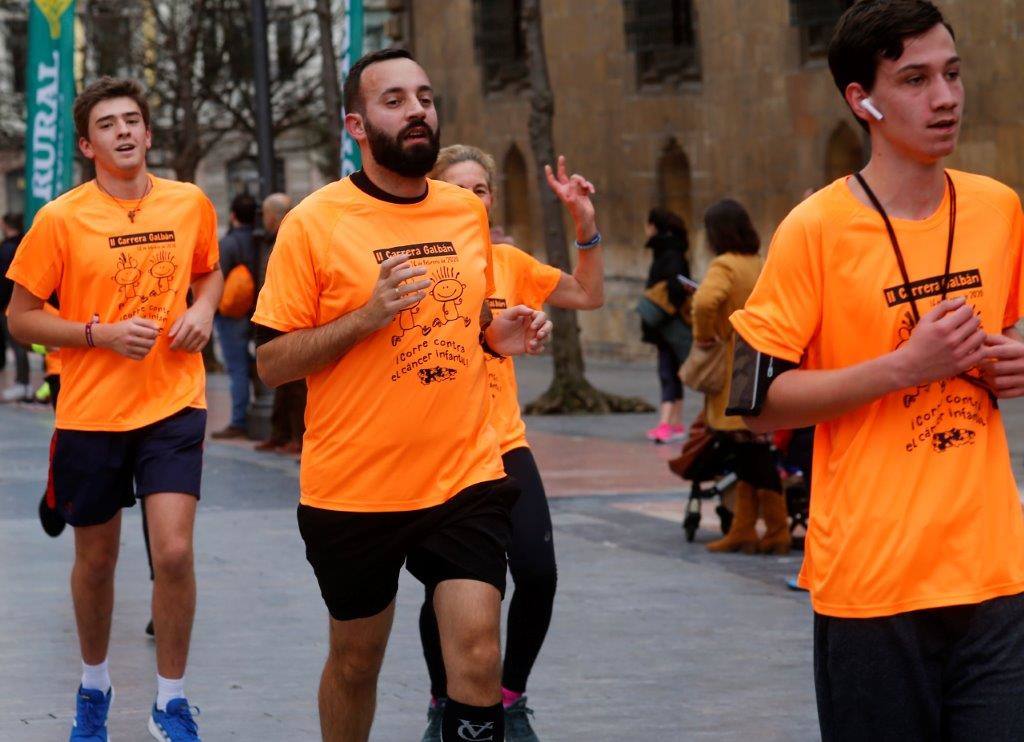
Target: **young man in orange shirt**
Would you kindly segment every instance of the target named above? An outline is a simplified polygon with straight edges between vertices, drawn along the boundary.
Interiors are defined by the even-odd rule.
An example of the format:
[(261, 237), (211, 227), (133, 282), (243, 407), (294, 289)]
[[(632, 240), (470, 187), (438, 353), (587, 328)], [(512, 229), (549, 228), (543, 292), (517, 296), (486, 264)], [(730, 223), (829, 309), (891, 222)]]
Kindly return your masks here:
[(1021, 315), (1021, 258), (1024, 217), (1015, 191), (986, 177), (943, 168), (958, 139), (965, 94), (953, 31), (928, 0), (861, 0), (843, 15), (829, 48), (830, 68), (847, 105), (870, 132), (872, 159), (860, 173), (834, 182), (799, 205), (777, 229), (763, 273), (745, 308), (731, 318), (745, 345), (738, 353), (732, 407), (756, 432), (816, 425), (810, 523), (800, 583), (810, 589), (815, 615), (815, 679), (823, 740), (981, 740), (1001, 742), (1024, 739), (1024, 522), (997, 399), (1024, 396), (1024, 345), (1014, 327)]
[[(113, 696), (107, 662), (122, 509), (145, 497), (155, 577), (152, 606), (156, 635), (158, 693), (147, 724), (151, 734), (159, 740), (199, 740), (184, 692), (184, 675), (195, 605), (192, 535), (200, 484), (205, 426), (205, 375), (200, 351), (208, 340), (223, 284), (218, 265), (216, 218), (212, 204), (195, 185), (158, 179), (147, 172), (146, 154), (151, 145), (149, 110), (143, 89), (135, 81), (103, 78), (86, 88), (74, 103), (74, 119), (81, 152), (95, 164), (96, 178), (55, 199), (40, 210), (7, 275), (16, 283), (9, 314), (11, 332), (22, 342), (61, 347), (62, 377), (51, 466), (52, 483), (59, 513), (75, 529), (75, 564), (70, 578), (84, 668), (71, 740), (108, 740), (106, 719)], [(44, 311), (44, 302), (55, 291), (59, 301), (59, 317)], [(190, 288), (195, 302), (185, 305)]]
[(485, 299), (494, 290), (488, 217), (478, 197), (460, 187), (426, 179), (439, 150), (438, 120), (429, 79), (406, 51), (387, 50), (366, 55), (352, 67), (345, 84), (346, 130), (360, 145), (364, 169), (314, 193), (290, 212), (281, 226), (256, 309), (258, 373), (270, 387), (306, 377), (309, 390), (300, 479), (299, 527), (330, 616), (330, 649), (320, 684), (319, 705), (323, 738), (332, 742), (367, 741), (374, 713), (377, 678), (391, 626), (401, 564), (433, 591), (450, 697), (442, 724), (445, 739), (502, 741), (500, 614), (516, 489), (503, 470), (497, 434), (490, 423), (485, 351), (502, 355), (540, 352), (551, 328), (543, 312), (514, 306), (487, 324)]

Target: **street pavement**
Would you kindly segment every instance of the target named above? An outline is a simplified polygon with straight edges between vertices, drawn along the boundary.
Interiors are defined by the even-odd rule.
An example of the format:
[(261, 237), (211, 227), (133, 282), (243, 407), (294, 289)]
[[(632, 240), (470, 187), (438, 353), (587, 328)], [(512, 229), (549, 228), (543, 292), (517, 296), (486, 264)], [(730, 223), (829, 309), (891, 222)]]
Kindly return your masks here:
[[(800, 557), (710, 556), (701, 544), (718, 536), (709, 506), (695, 545), (686, 543), (679, 525), (686, 486), (664, 466), (677, 447), (656, 447), (642, 438), (654, 415), (528, 418), (531, 440), (550, 495), (559, 563), (559, 588), (552, 627), (527, 691), (541, 740), (607, 742), (642, 739), (800, 741), (818, 739), (811, 670), (811, 612), (804, 594), (787, 591), (783, 581), (798, 569)], [(199, 601), (187, 680), (189, 700), (201, 708), (200, 725), (205, 740), (317, 740), (316, 687), (326, 648), (327, 617), (295, 525), (298, 468), (295, 459), (252, 451), (251, 444), (207, 442), (203, 496), (195, 535)], [(2, 405), (0, 417), (0, 741), (66, 740), (80, 671), (67, 579), (74, 552), (71, 534), (50, 540), (37, 525), (36, 506), (44, 483), (52, 416), (42, 405)], [(142, 633), (149, 616), (149, 582), (137, 507), (125, 513), (110, 661), (116, 696), (110, 719), (111, 736), (119, 742), (148, 740), (144, 722), (155, 693), (153, 642)], [(422, 589), (403, 573), (395, 625), (380, 683), (379, 704), (372, 739), (382, 742), (417, 742), (422, 731), (429, 691), (416, 628)], [(600, 389), (658, 400), (654, 363), (591, 363), (588, 376)], [(550, 377), (550, 360), (544, 358), (519, 361), (521, 396), (527, 401), (543, 391)], [(209, 379), (210, 431), (227, 423), (227, 378), (215, 374)], [(1019, 478), (1024, 405), (1003, 405)], [(687, 397), (687, 420), (696, 413), (701, 400)]]

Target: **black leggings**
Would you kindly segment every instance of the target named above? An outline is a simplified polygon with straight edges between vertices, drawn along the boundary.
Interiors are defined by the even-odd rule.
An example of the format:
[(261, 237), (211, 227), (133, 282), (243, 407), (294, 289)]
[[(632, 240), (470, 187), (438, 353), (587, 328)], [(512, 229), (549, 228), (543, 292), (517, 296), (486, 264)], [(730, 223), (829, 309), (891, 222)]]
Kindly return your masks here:
[[(520, 693), (525, 692), (527, 681), (545, 638), (551, 619), (557, 576), (550, 513), (542, 482), (532, 453), (526, 446), (508, 451), (503, 457), (505, 471), (517, 481), (521, 488), (521, 494), (512, 512), (513, 535), (509, 555), (509, 564), (514, 586), (507, 617), (507, 635), (502, 682), (503, 688)], [(431, 685), (431, 694), (436, 698), (446, 697), (446, 679), (438, 629), (433, 607), (433, 593), (428, 589), (420, 616), (420, 632)]]
[(658, 358), (658, 372), (661, 389), (661, 402), (674, 402), (682, 399), (684, 393), (683, 386), (678, 374), (680, 367), (685, 359), (680, 359), (672, 346), (664, 342), (659, 342), (657, 346)]

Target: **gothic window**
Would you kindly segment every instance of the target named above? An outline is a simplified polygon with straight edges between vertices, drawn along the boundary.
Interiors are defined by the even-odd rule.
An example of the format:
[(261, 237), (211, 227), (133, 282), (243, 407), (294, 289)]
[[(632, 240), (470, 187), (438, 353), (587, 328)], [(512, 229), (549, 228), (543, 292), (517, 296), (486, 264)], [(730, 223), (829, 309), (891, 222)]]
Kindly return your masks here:
[(503, 202), (504, 209), (504, 224), (501, 225), (506, 233), (513, 237), (518, 247), (532, 253), (535, 248), (534, 238), (531, 227), (531, 214), (527, 168), (525, 159), (518, 147), (514, 143), (505, 155), (502, 168), (503, 188), (499, 196), (499, 203)]
[(638, 85), (643, 86), (666, 84), (676, 84), (700, 78), (700, 72), (695, 15), (692, 0), (625, 0), (626, 35), (629, 48), (634, 52)]
[(836, 24), (844, 11), (853, 5), (854, 0), (790, 0), (791, 25), (800, 28), (802, 56), (804, 61), (823, 58), (827, 55), (828, 46)]
[(473, 7), (474, 31), (474, 41), (477, 57), (482, 68), (484, 92), (488, 93), (525, 87), (527, 75), (526, 45), (521, 23), (522, 15), (522, 0), (474, 0)]
[(692, 181), (689, 160), (676, 139), (672, 138), (666, 144), (661, 153), (657, 163), (657, 204), (680, 215), (688, 225), (692, 211)]

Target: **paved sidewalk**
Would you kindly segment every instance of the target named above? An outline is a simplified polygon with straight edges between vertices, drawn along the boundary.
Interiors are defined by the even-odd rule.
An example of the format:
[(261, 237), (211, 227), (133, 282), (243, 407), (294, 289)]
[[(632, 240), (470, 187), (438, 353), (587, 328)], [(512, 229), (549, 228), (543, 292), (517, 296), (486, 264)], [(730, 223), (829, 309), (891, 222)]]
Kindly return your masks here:
[[(713, 556), (683, 539), (678, 518), (684, 484), (667, 473), (663, 461), (672, 452), (642, 440), (651, 415), (530, 418), (531, 438), (550, 492), (559, 560), (559, 591), (552, 629), (530, 684), (530, 705), (536, 709), (536, 728), (544, 741), (753, 740), (796, 742), (818, 739), (811, 675), (811, 615), (805, 596), (786, 591), (782, 580), (798, 568), (799, 557)], [(199, 719), (205, 740), (318, 740), (315, 690), (326, 645), (326, 615), (295, 526), (297, 464), (293, 459), (253, 452), (248, 445), (211, 443), (207, 447), (203, 500), (197, 527), (199, 605), (187, 683), (190, 699), (203, 710)], [(52, 418), (44, 407), (0, 405), (0, 678), (0, 741), (66, 739), (79, 672), (67, 577), (73, 554), (70, 533), (52, 541), (39, 529), (35, 511), (44, 478)], [(153, 643), (142, 632), (149, 615), (149, 586), (137, 508), (126, 513), (110, 663), (117, 693), (110, 729), (117, 742), (148, 740), (144, 720), (154, 693)], [(381, 742), (416, 742), (421, 734), (428, 695), (416, 624), (422, 589), (403, 574), (395, 627), (381, 681), (377, 720), (372, 738)], [(657, 398), (654, 365), (592, 364), (590, 379), (606, 390)], [(524, 399), (540, 394), (547, 381), (548, 359), (528, 359), (520, 371)], [(211, 430), (226, 419), (226, 378), (210, 378)], [(1004, 404), (1018, 463), (1024, 409)], [(708, 519), (697, 541), (714, 539), (714, 520)], [(700, 400), (688, 398), (688, 418)]]

